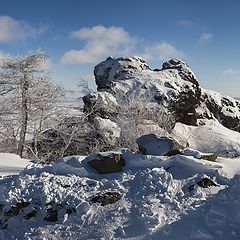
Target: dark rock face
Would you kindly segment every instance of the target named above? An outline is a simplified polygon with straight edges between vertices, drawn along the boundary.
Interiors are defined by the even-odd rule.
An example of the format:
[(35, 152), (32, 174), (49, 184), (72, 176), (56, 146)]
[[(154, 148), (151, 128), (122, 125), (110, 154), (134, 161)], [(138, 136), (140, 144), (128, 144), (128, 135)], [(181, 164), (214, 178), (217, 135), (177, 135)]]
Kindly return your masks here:
[[(186, 83), (183, 87), (183, 89), (179, 94), (174, 100), (170, 102), (170, 108), (175, 114), (177, 121), (189, 125), (197, 125), (197, 117), (196, 108), (200, 105), (201, 90), (199, 86), (199, 84), (195, 76), (186, 63), (181, 60), (177, 59), (172, 59), (167, 62), (163, 63), (162, 68), (163, 71), (169, 69), (176, 69), (181, 77), (184, 81), (189, 82), (189, 84)], [(174, 88), (170, 83), (166, 82), (165, 81), (165, 86), (167, 87)]]
[(112, 173), (122, 171), (122, 167), (126, 166), (123, 158), (121, 154), (115, 154), (115, 153), (110, 155), (104, 156), (100, 154), (97, 155), (97, 159), (92, 160), (87, 163), (99, 173), (104, 174)]
[(201, 102), (205, 103), (207, 107), (210, 111), (212, 115), (207, 118), (212, 118), (214, 117), (219, 120), (222, 124), (224, 126), (232, 130), (240, 132), (240, 103), (239, 101), (229, 97), (225, 96), (221, 96), (217, 97), (219, 98), (221, 102), (220, 103), (215, 100), (210, 94), (206, 93), (204, 93), (201, 98)]
[(164, 155), (169, 156), (179, 154), (181, 149), (185, 148), (178, 143), (178, 142), (171, 138), (167, 137), (162, 137), (158, 138), (155, 134), (146, 134), (148, 135), (144, 135), (137, 139), (137, 143), (139, 148), (139, 151), (144, 154), (149, 155), (163, 156)]
[(112, 204), (118, 201), (122, 198), (122, 194), (118, 192), (107, 192), (101, 195), (97, 196), (96, 196), (91, 199), (91, 202), (96, 203), (98, 203), (102, 205), (100, 206), (105, 206), (111, 204)]
[(175, 100), (170, 103), (170, 107), (171, 111), (175, 114), (177, 121), (189, 125), (197, 125), (197, 117), (196, 108), (199, 106), (200, 102), (201, 91), (198, 85), (196, 85), (196, 89), (194, 93), (192, 90), (190, 90), (185, 92), (181, 92), (177, 99)]
[(17, 202), (15, 205), (11, 206), (11, 208), (7, 211), (4, 212), (4, 216), (7, 217), (11, 217), (16, 216), (20, 213), (21, 209), (25, 208), (26, 207), (30, 204), (29, 202), (21, 201), (22, 202)]
[(27, 213), (24, 217), (24, 219), (28, 220), (32, 218), (36, 217), (37, 213), (37, 212), (34, 208), (31, 212)]

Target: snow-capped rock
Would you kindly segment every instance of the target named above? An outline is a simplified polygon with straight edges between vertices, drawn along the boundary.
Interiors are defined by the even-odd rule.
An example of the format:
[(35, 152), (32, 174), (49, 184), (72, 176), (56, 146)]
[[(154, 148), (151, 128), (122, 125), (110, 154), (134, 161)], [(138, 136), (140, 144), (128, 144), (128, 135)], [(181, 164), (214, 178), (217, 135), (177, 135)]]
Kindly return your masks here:
[(216, 118), (221, 124), (230, 129), (240, 132), (240, 101), (237, 100), (228, 96), (224, 95), (214, 91), (206, 90), (202, 89), (202, 93), (201, 100), (207, 108), (211, 113), (211, 116), (206, 116), (199, 114), (201, 117), (212, 118)]
[(240, 131), (240, 102), (237, 100), (216, 92), (203, 89), (199, 86), (199, 82), (194, 74), (184, 61), (177, 59), (172, 59), (167, 62), (163, 63), (162, 69), (157, 69), (153, 70), (147, 65), (143, 59), (138, 57), (120, 58), (114, 58), (110, 57), (96, 66), (94, 72), (98, 89), (101, 93), (106, 92), (113, 95), (119, 105), (119, 99), (124, 98), (133, 98), (137, 99), (146, 98), (151, 102), (155, 102), (162, 105), (167, 108), (176, 115), (177, 121), (190, 125), (197, 125), (197, 119), (205, 118), (210, 119), (216, 119), (221, 122), (224, 126), (236, 131)]
[(146, 70), (150, 70), (149, 66), (147, 65), (143, 59), (139, 57), (119, 58), (107, 57), (106, 61), (102, 62), (95, 66), (94, 71), (94, 73), (98, 90), (105, 89), (112, 89), (115, 85), (116, 81), (130, 79), (133, 75), (133, 74), (139, 71)]
[(168, 137), (162, 137), (158, 138), (155, 134), (146, 134), (148, 135), (144, 135), (137, 139), (137, 143), (139, 147), (140, 152), (144, 153), (142, 154), (160, 156), (165, 155), (169, 156), (173, 154), (177, 154), (181, 152), (179, 151), (185, 147), (182, 146), (173, 139)]

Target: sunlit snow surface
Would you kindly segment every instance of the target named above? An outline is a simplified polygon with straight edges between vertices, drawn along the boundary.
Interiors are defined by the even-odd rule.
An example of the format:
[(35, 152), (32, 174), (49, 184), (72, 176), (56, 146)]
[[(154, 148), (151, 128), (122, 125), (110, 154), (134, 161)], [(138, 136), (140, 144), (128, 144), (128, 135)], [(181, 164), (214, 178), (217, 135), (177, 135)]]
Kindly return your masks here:
[[(170, 157), (146, 156), (123, 149), (121, 151), (126, 162), (123, 172), (111, 174), (99, 175), (86, 164), (92, 158), (75, 156), (65, 158), (47, 166), (31, 164), (18, 175), (3, 178), (0, 183), (0, 200), (6, 208), (22, 200), (32, 203), (17, 215), (8, 219), (8, 228), (0, 231), (0, 239), (116, 239), (217, 239), (239, 239), (240, 229), (239, 225), (240, 217), (240, 196), (238, 187), (240, 180), (238, 175), (232, 177), (240, 171), (240, 158), (231, 159), (221, 158), (215, 163), (197, 159), (191, 156), (176, 156)], [(119, 191), (122, 195), (122, 199), (115, 203), (104, 207), (90, 201), (94, 196), (107, 191)], [(58, 208), (59, 218), (57, 222), (48, 222), (43, 219), (45, 215), (45, 206), (50, 202)], [(215, 181), (219, 186), (203, 189), (197, 186), (190, 192), (188, 188), (204, 177), (208, 177)], [(22, 218), (34, 206), (37, 210), (37, 217), (27, 220)], [(70, 208), (76, 208), (77, 212), (67, 216), (65, 209)]]
[(12, 175), (17, 174), (21, 171), (28, 165), (30, 161), (29, 160), (21, 159), (18, 155), (6, 153), (0, 153), (0, 176)]

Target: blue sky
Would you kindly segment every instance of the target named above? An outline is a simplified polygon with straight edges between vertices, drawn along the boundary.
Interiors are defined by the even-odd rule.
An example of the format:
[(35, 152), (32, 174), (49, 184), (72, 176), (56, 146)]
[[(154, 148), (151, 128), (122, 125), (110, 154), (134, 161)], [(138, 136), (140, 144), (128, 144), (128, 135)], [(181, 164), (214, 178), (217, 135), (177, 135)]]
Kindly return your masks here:
[(90, 86), (94, 85), (92, 73), (94, 66), (108, 56), (117, 56), (136, 55), (145, 57), (151, 68), (160, 67), (163, 62), (173, 57), (181, 58), (186, 61), (196, 74), (202, 86), (209, 89), (214, 89), (233, 96), (240, 96), (240, 30), (239, 26), (240, 20), (240, 1), (236, 0), (173, 0), (169, 1), (155, 0), (123, 0), (119, 1), (109, 0), (40, 0), (1, 0), (0, 17), (0, 51), (15, 54), (24, 54), (29, 50), (44, 49), (52, 59), (51, 69), (55, 79), (70, 88), (76, 88), (79, 79), (84, 78), (89, 80)]

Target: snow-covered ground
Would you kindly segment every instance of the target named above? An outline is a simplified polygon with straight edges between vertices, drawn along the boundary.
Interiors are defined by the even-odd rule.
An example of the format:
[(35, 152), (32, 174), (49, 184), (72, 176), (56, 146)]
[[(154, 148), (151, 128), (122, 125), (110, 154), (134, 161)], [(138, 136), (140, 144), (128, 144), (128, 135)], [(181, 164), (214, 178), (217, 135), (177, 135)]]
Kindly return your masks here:
[(177, 123), (174, 129), (173, 134), (174, 137), (181, 142), (188, 143), (191, 148), (196, 149), (203, 152), (213, 152), (218, 154), (219, 156), (230, 157), (240, 156), (240, 133), (229, 129), (225, 127), (215, 120), (202, 119), (198, 121), (200, 122), (199, 126), (191, 126), (179, 123)]
[[(230, 159), (220, 157), (216, 163), (184, 155), (178, 155), (170, 157), (144, 155), (132, 152), (126, 149), (121, 149), (126, 164), (122, 172), (102, 175), (95, 172), (87, 163), (92, 157), (85, 157), (73, 156), (58, 160), (50, 165), (45, 166), (34, 164), (28, 165), (19, 175), (3, 178), (0, 182), (0, 199), (2, 211), (1, 218), (3, 228), (0, 232), (0, 239), (67, 239), (155, 239), (176, 239), (180, 240), (193, 239), (240, 239), (240, 202), (239, 187), (240, 158)], [(105, 206), (92, 202), (93, 198), (110, 191), (119, 192), (122, 196), (120, 200), (112, 204)], [(205, 177), (213, 180), (216, 185), (208, 188), (202, 188), (196, 184)], [(49, 222), (44, 219), (49, 210), (57, 212), (56, 222)], [(22, 206), (17, 214), (14, 213), (16, 204)], [(191, 148), (185, 153), (191, 156)], [(34, 217), (27, 219), (30, 215), (34, 212)]]
[(18, 155), (14, 154), (4, 153), (0, 153), (0, 176), (14, 175), (17, 174), (25, 168), (30, 162), (29, 160), (25, 159), (21, 159)]

